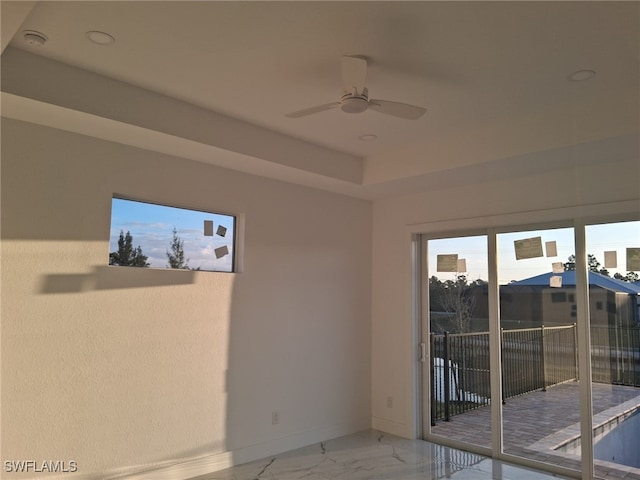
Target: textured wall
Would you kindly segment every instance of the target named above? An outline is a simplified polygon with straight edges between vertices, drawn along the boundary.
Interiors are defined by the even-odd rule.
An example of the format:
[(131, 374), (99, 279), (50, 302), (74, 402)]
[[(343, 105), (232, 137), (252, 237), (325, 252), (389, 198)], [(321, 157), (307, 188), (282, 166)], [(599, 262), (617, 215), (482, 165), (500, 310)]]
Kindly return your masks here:
[[(371, 203), (243, 174), (21, 122), (2, 119), (2, 460), (76, 460), (79, 474), (127, 472), (141, 467), (219, 452), (246, 452), (243, 458), (368, 427), (370, 423), (370, 367)], [(158, 203), (241, 215), (245, 220), (243, 273), (232, 274), (107, 267), (111, 196), (115, 193)], [(272, 426), (272, 411), (279, 411), (280, 423)]]

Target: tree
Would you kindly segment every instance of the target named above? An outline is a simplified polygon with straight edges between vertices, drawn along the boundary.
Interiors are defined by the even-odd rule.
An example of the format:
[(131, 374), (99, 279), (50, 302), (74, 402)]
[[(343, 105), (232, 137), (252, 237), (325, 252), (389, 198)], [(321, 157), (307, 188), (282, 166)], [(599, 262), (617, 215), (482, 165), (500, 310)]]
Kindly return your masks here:
[(133, 248), (133, 240), (129, 230), (125, 235), (121, 229), (118, 242), (118, 250), (109, 254), (109, 265), (147, 267), (150, 265), (147, 261), (148, 257), (143, 254), (140, 246)]
[(450, 325), (454, 333), (465, 333), (471, 331), (471, 322), (475, 305), (475, 298), (472, 287), (481, 285), (487, 282), (477, 280), (469, 283), (465, 274), (456, 274), (455, 280), (440, 281), (437, 277), (433, 276), (429, 278), (429, 297), (431, 310), (449, 313)]
[(438, 312), (444, 312), (445, 310), (442, 300), (444, 293), (444, 283), (435, 276), (431, 276), (429, 279), (429, 298), (430, 310)]
[[(589, 270), (609, 277), (610, 275), (609, 271), (605, 268), (600, 268), (601, 266), (600, 262), (592, 254), (588, 254), (588, 264)], [(640, 278), (636, 272), (628, 272), (625, 276), (619, 273), (615, 273), (613, 277), (618, 280), (629, 282), (637, 282)], [(577, 268), (575, 262), (576, 258), (574, 254), (568, 257), (568, 262), (563, 264), (565, 271), (574, 270)]]
[(640, 278), (638, 274), (634, 272), (629, 272), (625, 275), (623, 275), (619, 273), (614, 273), (614, 278), (620, 280), (633, 283), (633, 282), (637, 282)]
[(174, 225), (173, 232), (171, 243), (170, 241), (170, 250), (165, 251), (168, 258), (168, 268), (179, 269), (189, 269), (188, 263), (189, 259), (185, 259), (184, 248), (183, 249), (184, 243), (177, 234), (177, 231)]
[(466, 275), (461, 274), (457, 274), (455, 281), (449, 280), (445, 282), (444, 294), (441, 300), (445, 311), (452, 314), (452, 322), (456, 333), (466, 333), (471, 331), (471, 321), (475, 304), (475, 298), (472, 292), (469, 288)]
[[(609, 271), (605, 268), (600, 268), (601, 264), (594, 255), (588, 254), (587, 262), (589, 270), (593, 272), (603, 274), (601, 275), (609, 276)], [(568, 262), (563, 264), (565, 271), (569, 271), (576, 270), (576, 259), (575, 255), (568, 256)]]

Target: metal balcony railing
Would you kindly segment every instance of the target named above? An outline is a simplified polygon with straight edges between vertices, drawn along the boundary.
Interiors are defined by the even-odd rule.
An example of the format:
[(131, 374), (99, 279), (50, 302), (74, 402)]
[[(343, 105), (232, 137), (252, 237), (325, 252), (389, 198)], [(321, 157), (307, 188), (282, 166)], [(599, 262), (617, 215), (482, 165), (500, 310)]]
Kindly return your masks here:
[[(433, 425), (438, 420), (450, 420), (452, 416), (487, 405), (490, 405), (489, 332), (454, 334), (446, 333), (430, 335), (431, 395), (431, 421)], [(565, 382), (578, 380), (577, 330), (575, 324), (570, 325), (509, 330), (501, 329), (502, 363), (502, 382), (503, 402), (516, 396), (540, 390)], [(640, 328), (634, 327), (623, 328), (593, 326), (591, 330), (592, 356), (592, 379), (596, 382), (636, 386), (640, 386)]]

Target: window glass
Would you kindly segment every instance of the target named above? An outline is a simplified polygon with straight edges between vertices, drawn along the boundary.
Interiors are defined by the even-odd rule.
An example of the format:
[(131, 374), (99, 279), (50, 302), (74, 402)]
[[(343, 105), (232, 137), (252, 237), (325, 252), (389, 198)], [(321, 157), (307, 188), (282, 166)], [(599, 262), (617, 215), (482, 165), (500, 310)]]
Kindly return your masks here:
[(234, 216), (186, 209), (123, 199), (114, 197), (112, 203), (109, 255), (109, 264), (115, 266), (143, 267), (228, 272), (234, 272), (234, 253), (236, 220)]
[(638, 439), (640, 435), (640, 283), (638, 283), (640, 271), (640, 222), (630, 222), (589, 225), (586, 230), (588, 266), (591, 351), (594, 456), (596, 475), (604, 478), (614, 465), (616, 469), (632, 477), (640, 478), (640, 457), (638, 447)]
[(428, 278), (430, 359), (431, 433), (464, 442), (489, 447), (491, 442), (490, 371), (488, 308), (487, 236), (475, 236), (428, 240)]
[(502, 403), (503, 449), (505, 453), (577, 470), (581, 469), (580, 450), (566, 452), (556, 447), (572, 439), (579, 430), (580, 415), (575, 293), (575, 242), (572, 228), (556, 229), (502, 233), (497, 236), (502, 368), (501, 376), (503, 395)]

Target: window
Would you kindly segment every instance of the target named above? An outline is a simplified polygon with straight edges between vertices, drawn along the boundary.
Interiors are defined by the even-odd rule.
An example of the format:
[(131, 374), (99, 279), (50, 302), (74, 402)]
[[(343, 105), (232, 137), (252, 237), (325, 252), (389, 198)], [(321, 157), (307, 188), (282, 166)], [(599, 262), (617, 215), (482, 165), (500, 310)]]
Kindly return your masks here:
[(109, 264), (115, 266), (143, 267), (225, 272), (235, 272), (235, 254), (236, 218), (231, 215), (198, 211), (143, 202), (114, 197), (112, 203), (109, 255)]

